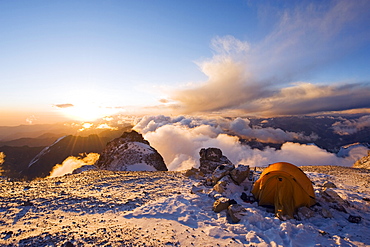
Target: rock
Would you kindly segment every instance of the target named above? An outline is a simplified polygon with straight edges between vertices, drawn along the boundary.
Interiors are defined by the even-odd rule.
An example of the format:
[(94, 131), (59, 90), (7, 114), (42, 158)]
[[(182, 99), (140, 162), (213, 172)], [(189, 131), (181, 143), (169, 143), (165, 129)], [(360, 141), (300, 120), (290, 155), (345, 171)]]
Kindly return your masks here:
[(224, 196), (221, 195), (223, 194), (221, 194), (214, 190), (213, 190), (207, 195), (210, 197), (214, 198), (216, 200)]
[(197, 183), (199, 184), (193, 184), (192, 187), (191, 192), (192, 194), (201, 193), (204, 191), (201, 184)]
[(228, 213), (230, 216), (232, 222), (234, 223), (238, 223), (242, 218), (246, 211), (245, 208), (238, 204), (231, 204), (228, 208)]
[(209, 148), (205, 149), (203, 147), (200, 151), (200, 159), (205, 160), (219, 162), (221, 159), (223, 155), (221, 150), (217, 148)]
[(360, 223), (362, 219), (361, 216), (357, 216), (351, 215), (348, 217), (348, 221), (352, 223)]
[(245, 165), (243, 165), (239, 164), (236, 168), (231, 171), (230, 174), (231, 178), (238, 184), (240, 185), (245, 179), (249, 177), (249, 174), (250, 170), (249, 166)]
[(323, 185), (323, 187), (328, 188), (337, 188), (335, 184), (334, 183), (329, 181), (325, 181)]
[(213, 188), (216, 191), (221, 194), (224, 194), (226, 192), (227, 188), (228, 187), (231, 182), (232, 184), (231, 178), (228, 176), (224, 176), (222, 179), (217, 182)]
[(243, 191), (240, 197), (244, 202), (252, 203), (256, 200), (255, 199), (253, 195), (248, 195), (244, 192)]
[(202, 148), (199, 153), (200, 155), (200, 165), (199, 169), (205, 174), (212, 174), (215, 169), (220, 165), (225, 164), (232, 164), (230, 160), (225, 156), (222, 155), (222, 151), (220, 149), (216, 148)]
[(344, 204), (345, 202), (337, 193), (330, 188), (328, 188), (321, 192), (322, 197), (328, 202), (335, 203)]
[(236, 167), (232, 164), (222, 164), (217, 167), (212, 174), (212, 183), (213, 185), (217, 183), (220, 179), (226, 175), (227, 175)]
[(204, 177), (203, 171), (202, 173), (199, 169), (195, 168), (190, 168), (192, 169), (187, 170), (184, 175), (187, 177), (192, 177), (196, 179), (199, 179)]
[(63, 247), (74, 247), (73, 243), (69, 241), (68, 241), (64, 243), (60, 246)]
[(217, 213), (221, 212), (222, 211), (227, 209), (231, 204), (230, 205), (230, 200), (228, 198), (222, 197), (218, 199), (214, 202), (213, 207), (213, 211)]
[(241, 186), (236, 185), (229, 175), (226, 175), (216, 183), (216, 185), (212, 188), (216, 191), (226, 197), (231, 197), (236, 193), (241, 193), (243, 189)]
[(343, 200), (335, 191), (330, 188), (325, 188), (325, 190), (321, 191), (320, 194), (322, 199), (327, 202), (329, 207), (337, 210), (343, 212), (347, 212), (346, 207), (349, 205), (347, 201)]
[(368, 150), (368, 152), (367, 156), (365, 156), (355, 162), (353, 166), (356, 168), (359, 168), (370, 169), (370, 150)]
[(22, 206), (33, 206), (33, 204), (34, 203), (30, 202), (29, 198), (27, 201), (23, 202)]
[(144, 139), (141, 134), (140, 134), (135, 131), (129, 132), (124, 132), (122, 136), (113, 140), (107, 144), (106, 148), (104, 149), (95, 165), (97, 168), (115, 171), (167, 171), (167, 168), (161, 155), (154, 148), (150, 146), (149, 142)]
[(298, 217), (301, 219), (307, 219), (311, 218), (315, 216), (315, 212), (307, 207), (300, 207), (297, 212)]
[(213, 207), (213, 211), (218, 213), (224, 210), (228, 209), (229, 206), (233, 204), (237, 204), (237, 202), (233, 199), (229, 199), (224, 197), (220, 197), (214, 202)]
[(205, 185), (209, 186), (213, 186), (214, 184), (212, 182), (212, 178), (211, 177), (207, 177), (205, 181)]
[(325, 218), (333, 218), (333, 216), (331, 212), (327, 209), (326, 208), (322, 208), (320, 214)]

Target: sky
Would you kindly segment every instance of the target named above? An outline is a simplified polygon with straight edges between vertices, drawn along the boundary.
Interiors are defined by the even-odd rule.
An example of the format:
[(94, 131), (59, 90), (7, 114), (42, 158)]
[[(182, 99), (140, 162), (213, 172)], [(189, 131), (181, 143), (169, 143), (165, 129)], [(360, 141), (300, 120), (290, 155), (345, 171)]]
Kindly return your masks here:
[(299, 115), (344, 112), (370, 112), (370, 1), (365, 0), (351, 1), (228, 1), (224, 0), (186, 1), (90, 1), (0, 1), (0, 80), (1, 86), (0, 109), (0, 125), (51, 123), (70, 120), (88, 121), (114, 114), (220, 115), (225, 116), (266, 116)]

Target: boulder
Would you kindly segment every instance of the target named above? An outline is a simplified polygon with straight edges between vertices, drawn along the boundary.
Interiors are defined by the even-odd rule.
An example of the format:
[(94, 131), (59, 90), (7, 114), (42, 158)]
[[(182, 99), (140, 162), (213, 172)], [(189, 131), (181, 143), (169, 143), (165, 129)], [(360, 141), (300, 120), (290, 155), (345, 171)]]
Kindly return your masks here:
[(330, 213), (329, 209), (325, 208), (322, 208), (320, 214), (325, 218), (333, 218), (333, 216), (331, 212)]
[(302, 220), (303, 219), (307, 219), (311, 218), (315, 216), (315, 212), (309, 208), (307, 207), (300, 207), (297, 212), (298, 217)]
[(213, 207), (213, 211), (217, 213), (227, 209), (230, 205), (230, 200), (228, 198), (222, 197), (218, 199), (214, 202)]
[(236, 185), (229, 175), (226, 175), (216, 183), (213, 188), (215, 191), (227, 197), (231, 197), (236, 193), (241, 193), (243, 189), (241, 186)]
[(216, 168), (220, 165), (227, 164), (232, 164), (232, 163), (227, 157), (222, 155), (222, 151), (220, 149), (216, 148), (202, 148), (199, 153), (200, 155), (200, 165), (199, 169), (205, 174), (212, 174)]
[(335, 191), (330, 188), (323, 190), (321, 194), (324, 200), (326, 200), (328, 202), (332, 203), (345, 204), (345, 202)]
[(233, 183), (230, 177), (229, 176), (225, 176), (217, 182), (214, 186), (213, 189), (217, 192), (221, 194), (224, 194), (227, 190), (230, 184)]
[(226, 175), (227, 175), (236, 167), (232, 164), (222, 164), (217, 167), (212, 174), (212, 184), (216, 184), (220, 179)]
[(329, 181), (325, 181), (323, 185), (323, 187), (328, 188), (337, 188), (335, 184), (334, 183)]
[(320, 199), (325, 201), (329, 207), (337, 210), (343, 212), (347, 212), (346, 206), (347, 208), (349, 205), (349, 203), (341, 198), (335, 191), (330, 188), (325, 188), (324, 190), (320, 192), (321, 199), (320, 197)]
[(360, 223), (362, 219), (362, 217), (360, 216), (349, 215), (348, 220), (349, 222), (354, 223)]
[(230, 175), (233, 180), (238, 184), (240, 185), (243, 181), (249, 177), (249, 175), (250, 169), (248, 165), (243, 165), (239, 164), (236, 168), (230, 171)]
[(232, 222), (234, 223), (238, 223), (242, 218), (246, 211), (245, 208), (238, 204), (231, 204), (228, 208), (228, 213), (230, 216)]

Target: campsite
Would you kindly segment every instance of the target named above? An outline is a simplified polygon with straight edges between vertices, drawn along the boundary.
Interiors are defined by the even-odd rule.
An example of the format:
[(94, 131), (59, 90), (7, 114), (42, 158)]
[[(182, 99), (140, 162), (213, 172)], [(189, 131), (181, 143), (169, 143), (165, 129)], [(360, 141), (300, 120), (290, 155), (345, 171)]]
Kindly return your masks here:
[[(200, 178), (193, 177), (187, 178), (183, 172), (130, 172), (90, 171), (28, 182), (16, 181), (1, 177), (0, 182), (1, 193), (0, 202), (0, 246), (71, 246), (256, 246), (370, 246), (369, 170), (330, 166), (314, 166), (312, 167), (300, 167), (312, 182), (316, 199), (321, 205), (311, 207), (309, 213), (292, 219), (282, 220), (275, 216), (274, 212), (253, 202), (244, 202), (239, 195), (233, 198), (243, 209), (239, 223), (234, 223), (226, 210), (217, 213), (212, 209), (215, 200), (212, 186), (203, 185)], [(333, 183), (337, 188), (326, 188), (327, 194), (340, 196), (335, 200), (327, 201), (322, 193), (327, 182)], [(258, 168), (256, 174), (261, 175), (264, 169)], [(348, 221), (352, 215), (358, 222)]]

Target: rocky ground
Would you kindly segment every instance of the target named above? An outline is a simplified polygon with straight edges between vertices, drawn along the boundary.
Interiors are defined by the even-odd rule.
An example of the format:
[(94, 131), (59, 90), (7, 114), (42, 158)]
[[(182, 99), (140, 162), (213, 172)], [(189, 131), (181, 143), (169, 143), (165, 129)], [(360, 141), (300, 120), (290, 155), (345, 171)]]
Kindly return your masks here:
[(311, 172), (325, 174), (329, 175), (328, 179), (338, 186), (338, 187), (345, 186), (347, 190), (351, 190), (357, 192), (370, 194), (370, 169), (354, 168), (350, 167), (332, 166), (306, 166), (300, 167), (305, 173)]
[(336, 184), (338, 188), (334, 190), (347, 201), (351, 212), (362, 217), (360, 223), (350, 223), (347, 219), (349, 214), (330, 208), (333, 217), (327, 219), (317, 215), (310, 219), (281, 221), (272, 214), (254, 203), (240, 203), (246, 210), (245, 215), (239, 223), (232, 223), (225, 212), (217, 213), (212, 211), (213, 200), (205, 190), (191, 194), (192, 186), (198, 180), (186, 178), (181, 172), (127, 172), (93, 171), (53, 178), (35, 180), (30, 182), (10, 180), (4, 177), (0, 177), (0, 246), (366, 246), (370, 245), (370, 207), (369, 174), (369, 170), (338, 167), (301, 167), (315, 184), (315, 190), (319, 190), (323, 183), (328, 180)]

